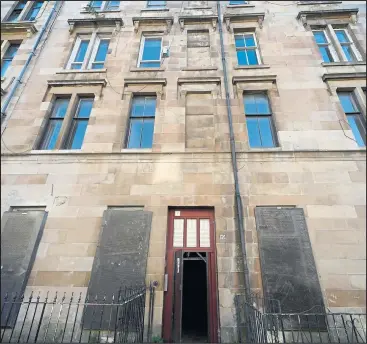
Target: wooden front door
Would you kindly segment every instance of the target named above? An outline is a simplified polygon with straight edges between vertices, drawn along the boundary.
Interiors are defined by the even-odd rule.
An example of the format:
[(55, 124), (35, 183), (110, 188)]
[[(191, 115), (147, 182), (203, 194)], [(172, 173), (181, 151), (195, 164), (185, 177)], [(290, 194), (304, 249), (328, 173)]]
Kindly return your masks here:
[(180, 209), (170, 209), (168, 216), (167, 250), (166, 255), (166, 272), (167, 282), (165, 287), (164, 302), (163, 327), (163, 336), (166, 341), (171, 342), (181, 342), (182, 322), (182, 311), (185, 306), (185, 301), (182, 296), (184, 276), (185, 256), (192, 255), (197, 252), (202, 252), (198, 255), (203, 257), (207, 267), (204, 271), (207, 287), (207, 325), (208, 341), (213, 343), (218, 342), (217, 290), (216, 262), (215, 249), (214, 214), (214, 209), (190, 208), (182, 208)]

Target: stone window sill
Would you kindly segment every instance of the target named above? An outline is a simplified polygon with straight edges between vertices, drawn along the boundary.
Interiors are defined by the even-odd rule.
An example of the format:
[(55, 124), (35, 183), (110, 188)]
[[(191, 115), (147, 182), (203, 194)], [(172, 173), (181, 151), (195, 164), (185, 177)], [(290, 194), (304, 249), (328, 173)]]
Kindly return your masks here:
[(198, 7), (184, 7), (184, 10), (193, 10), (208, 9), (212, 9), (212, 7), (210, 6), (202, 6)]
[(144, 68), (134, 67), (130, 67), (130, 72), (152, 72), (165, 71), (165, 68), (164, 67), (154, 68)]
[(366, 61), (358, 61), (354, 62), (337, 62), (327, 63), (323, 62), (322, 65), (322, 66), (326, 67), (341, 66), (351, 66), (362, 65), (366, 65)]
[(147, 8), (143, 9), (140, 11), (141, 13), (148, 12), (167, 12), (170, 10), (167, 8)]
[(135, 149), (123, 148), (125, 149), (121, 149), (121, 153), (134, 153), (132, 154), (141, 153), (152, 153), (152, 149), (150, 148)]
[(235, 71), (236, 70), (240, 70), (242, 69), (246, 70), (259, 69), (268, 69), (271, 67), (268, 65), (253, 65), (241, 66), (238, 65), (234, 66)]
[(219, 69), (216, 67), (184, 67), (186, 68), (181, 68), (181, 71), (215, 71)]
[(230, 8), (252, 8), (256, 6), (252, 4), (241, 4), (239, 5), (228, 5), (225, 7)]
[(297, 5), (312, 5), (329, 4), (339, 4), (343, 2), (341, 1), (314, 1), (316, 2), (310, 1), (299, 1)]
[[(106, 13), (112, 13), (121, 12), (121, 10), (119, 9), (111, 9), (113, 10), (109, 10), (95, 11), (99, 14), (100, 12), (101, 14)], [(91, 12), (86, 10), (82, 10), (81, 12), (80, 10), (80, 13), (85, 14), (94, 14)]]
[(55, 73), (58, 74), (75, 74), (92, 73), (104, 73), (108, 70), (106, 69), (100, 69), (96, 70), (63, 70)]
[(276, 151), (274, 152), (281, 151), (282, 149), (282, 147), (278, 146), (279, 147), (263, 148), (249, 148), (248, 152), (271, 152)]

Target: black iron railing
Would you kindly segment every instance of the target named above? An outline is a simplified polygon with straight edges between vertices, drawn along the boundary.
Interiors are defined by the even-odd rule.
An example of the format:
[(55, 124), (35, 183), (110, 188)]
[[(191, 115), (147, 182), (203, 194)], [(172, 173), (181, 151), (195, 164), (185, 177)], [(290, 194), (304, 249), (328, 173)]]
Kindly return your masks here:
[[(320, 310), (314, 312), (292, 313), (282, 312), (279, 306), (279, 303), (265, 304), (258, 298), (254, 298), (249, 301), (245, 300), (242, 295), (238, 295), (235, 299), (237, 315), (237, 320), (239, 340), (242, 343), (347, 343), (366, 343), (366, 313), (343, 313), (323, 312)], [(276, 313), (273, 309), (277, 309)]]
[(5, 343), (19, 342), (24, 343), (47, 343), (51, 342), (62, 343), (129, 343), (151, 341), (152, 324), (153, 320), (155, 291), (153, 286), (148, 287), (144, 287), (120, 289), (115, 295), (96, 297), (85, 296), (81, 292), (76, 296), (73, 292), (69, 296), (56, 292), (32, 293), (28, 295), (6, 295), (3, 299), (1, 305), (1, 337), (0, 342)]

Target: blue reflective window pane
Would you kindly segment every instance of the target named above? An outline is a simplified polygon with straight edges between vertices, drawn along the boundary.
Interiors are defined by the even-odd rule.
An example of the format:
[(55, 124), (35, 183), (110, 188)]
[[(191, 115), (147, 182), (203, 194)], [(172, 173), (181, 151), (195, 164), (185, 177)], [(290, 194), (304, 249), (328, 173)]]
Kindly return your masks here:
[(131, 115), (133, 117), (140, 117), (144, 116), (145, 101), (145, 97), (134, 97), (133, 100)]
[(256, 113), (261, 114), (270, 114), (270, 109), (268, 99), (266, 95), (264, 94), (256, 94), (255, 96), (255, 100), (257, 109)]
[(347, 93), (339, 93), (338, 95), (342, 106), (345, 113), (349, 113), (358, 112), (358, 110), (354, 105), (352, 99), (352, 95)]
[(258, 65), (258, 61), (257, 57), (256, 52), (255, 50), (247, 50), (247, 55), (249, 63), (249, 65)]
[(261, 142), (259, 130), (258, 126), (258, 122), (257, 118), (251, 118), (251, 117), (246, 119), (248, 134), (249, 139), (249, 143), (250, 147), (261, 147)]
[(354, 60), (352, 51), (350, 46), (342, 46), (343, 51), (347, 60), (348, 61), (350, 62)]
[(50, 150), (55, 148), (57, 139), (59, 135), (62, 123), (62, 120), (50, 120), (46, 132), (43, 144), (42, 145), (41, 149)]
[(5, 74), (7, 70), (11, 64), (12, 61), (10, 60), (3, 60), (2, 64), (1, 65), (1, 77), (5, 76)]
[(159, 68), (160, 66), (160, 62), (141, 62), (140, 65), (140, 67), (149, 68)]
[(242, 50), (241, 51), (237, 51), (237, 55), (238, 65), (248, 65), (246, 52)]
[(238, 47), (245, 47), (245, 43), (244, 39), (242, 35), (239, 35), (235, 36), (235, 46)]
[(74, 135), (72, 141), (71, 147), (69, 148), (74, 149), (79, 149), (83, 146), (82, 145), (86, 131), (88, 125), (88, 121), (87, 120), (84, 120), (80, 121), (75, 121), (74, 126), (75, 124)]
[(329, 48), (321, 46), (320, 45), (319, 49), (323, 59), (323, 61), (328, 63), (329, 62), (333, 62), (333, 59), (329, 50)]
[(93, 63), (92, 65), (92, 69), (103, 69), (104, 67), (104, 63)]
[(79, 48), (74, 61), (77, 62), (83, 62), (86, 54), (87, 49), (89, 44), (89, 40), (85, 40), (81, 41)]
[(130, 123), (130, 130), (129, 135), (128, 148), (140, 148), (141, 133), (142, 131), (143, 121), (141, 120), (136, 119), (132, 119)]
[(69, 99), (57, 99), (55, 102), (51, 117), (54, 118), (64, 118), (66, 113), (69, 102)]
[(144, 116), (149, 117), (155, 116), (156, 106), (156, 98), (151, 97), (147, 97), (145, 100), (145, 103)]
[(71, 69), (77, 70), (81, 69), (82, 65), (83, 64), (74, 64), (74, 62), (71, 66)]
[(244, 108), (245, 114), (256, 114), (257, 112), (257, 108), (255, 100), (255, 96), (253, 95), (245, 95), (244, 98)]
[(19, 1), (16, 7), (15, 6), (15, 10), (23, 10), (25, 6), (25, 3), (27, 2), (23, 1)]
[(32, 7), (32, 8), (27, 15), (25, 19), (28, 20), (34, 20), (37, 16), (42, 6), (43, 2), (44, 1), (37, 1)]
[(154, 120), (152, 119), (145, 119), (143, 125), (142, 135), (141, 140), (141, 148), (151, 148), (152, 146), (153, 141), (154, 125)]
[(105, 61), (108, 50), (109, 44), (109, 40), (101, 40), (96, 54), (95, 61), (102, 62), (100, 61)]
[(269, 117), (266, 117), (262, 118), (258, 118), (258, 121), (261, 138), (262, 147), (274, 147), (274, 143), (272, 135), (270, 119)]
[(89, 118), (93, 105), (93, 99), (81, 99), (79, 105), (78, 110), (78, 114), (77, 112), (76, 117), (81, 118)]
[(18, 44), (11, 44), (6, 51), (5, 55), (4, 53), (4, 58), (13, 58), (16, 54), (18, 50), (20, 45)]
[(164, 6), (166, 5), (166, 1), (148, 1), (148, 7), (159, 7)]
[(112, 9), (119, 8), (120, 5), (120, 1), (108, 1), (107, 7), (108, 9)]
[(324, 32), (319, 31), (315, 32), (314, 30), (313, 34), (315, 38), (316, 43), (322, 43), (320, 44), (324, 43), (328, 43), (325, 35)]
[(142, 60), (160, 60), (161, 52), (161, 39), (145, 39), (145, 41), (143, 53)]
[(347, 39), (346, 33), (342, 30), (335, 30), (335, 33), (340, 43), (344, 43), (349, 42), (348, 37)]
[(354, 137), (357, 142), (358, 146), (363, 147), (365, 146), (365, 144), (363, 140), (360, 128), (361, 125), (358, 118), (355, 116), (347, 116), (348, 122), (350, 126), (353, 133)]
[(246, 47), (254, 47), (256, 46), (254, 36), (252, 35), (246, 35), (245, 38)]
[(247, 2), (248, 1), (240, 0), (231, 0), (230, 3), (230, 5), (235, 5), (246, 4)]
[(92, 1), (91, 4), (92, 7), (95, 8), (100, 9), (102, 5), (102, 1)]
[(13, 13), (8, 17), (7, 21), (9, 22), (13, 22), (17, 21), (17, 20), (19, 16), (21, 11), (13, 11)]

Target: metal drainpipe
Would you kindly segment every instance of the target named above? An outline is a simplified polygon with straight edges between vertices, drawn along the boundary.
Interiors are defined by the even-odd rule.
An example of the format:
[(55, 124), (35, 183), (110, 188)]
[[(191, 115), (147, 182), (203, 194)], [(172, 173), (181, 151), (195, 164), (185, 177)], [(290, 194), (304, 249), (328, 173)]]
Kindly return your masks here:
[(226, 97), (226, 104), (229, 127), (230, 139), (231, 159), (234, 178), (235, 192), (236, 215), (240, 237), (241, 245), (242, 257), (244, 273), (245, 293), (246, 299), (249, 300), (250, 298), (250, 284), (245, 242), (245, 238), (243, 216), (243, 209), (239, 185), (238, 178), (237, 163), (235, 143), (233, 128), (232, 116), (230, 102), (229, 90), (225, 55), (223, 39), (223, 35), (221, 18), (220, 1), (217, 1), (217, 5), (218, 23), (220, 39), (221, 49), (221, 55), (223, 70), (224, 78), (224, 82)]
[[(14, 94), (18, 86), (21, 82), (24, 75), (30, 63), (32, 58), (35, 54), (35, 52), (42, 37), (48, 26), (51, 19), (53, 15), (56, 10), (58, 4), (62, 5), (63, 1), (55, 1), (53, 8), (48, 17), (42, 28), (40, 33), (38, 36), (36, 41), (33, 46), (32, 50), (29, 54), (27, 60), (15, 82), (8, 96), (4, 102), (3, 106), (1, 108), (1, 117), (2, 121), (6, 116), (5, 113)], [(2, 130), (2, 134), (5, 128), (5, 126)]]

